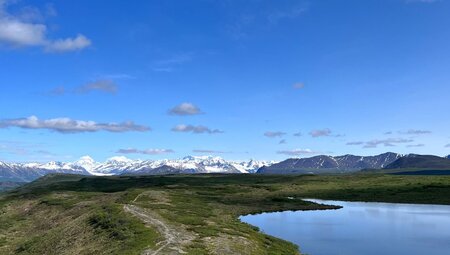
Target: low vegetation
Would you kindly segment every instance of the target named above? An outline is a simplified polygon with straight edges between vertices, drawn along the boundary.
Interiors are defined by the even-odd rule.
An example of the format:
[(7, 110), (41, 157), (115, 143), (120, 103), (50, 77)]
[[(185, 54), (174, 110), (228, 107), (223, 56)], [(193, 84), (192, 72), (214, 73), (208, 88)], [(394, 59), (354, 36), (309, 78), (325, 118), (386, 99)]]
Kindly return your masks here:
[(305, 202), (300, 198), (316, 198), (341, 200), (441, 204), (450, 204), (450, 176), (411, 176), (367, 174), (324, 176), (303, 175), (299, 176), (231, 175), (147, 176), (94, 177), (61, 175), (48, 176), (3, 195), (0, 199), (0, 254), (139, 254), (145, 251), (149, 254), (177, 254), (183, 252), (190, 254), (299, 254), (298, 247), (288, 242), (263, 234), (255, 227), (238, 221), (240, 215), (266, 211), (336, 209), (336, 207)]

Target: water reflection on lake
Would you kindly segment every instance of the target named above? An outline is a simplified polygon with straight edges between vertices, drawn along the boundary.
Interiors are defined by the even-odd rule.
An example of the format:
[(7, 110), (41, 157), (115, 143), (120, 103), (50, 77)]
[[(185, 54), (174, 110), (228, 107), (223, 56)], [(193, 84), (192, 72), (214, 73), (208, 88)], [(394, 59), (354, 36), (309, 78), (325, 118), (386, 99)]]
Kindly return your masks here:
[(309, 201), (325, 204), (344, 206), (338, 210), (304, 211), (290, 211), (241, 216), (242, 221), (258, 227), (265, 233), (290, 241), (299, 245), (302, 253), (313, 255), (403, 255), (450, 255), (450, 206), (438, 205), (427, 205), (353, 202), (330, 201), (310, 199)]

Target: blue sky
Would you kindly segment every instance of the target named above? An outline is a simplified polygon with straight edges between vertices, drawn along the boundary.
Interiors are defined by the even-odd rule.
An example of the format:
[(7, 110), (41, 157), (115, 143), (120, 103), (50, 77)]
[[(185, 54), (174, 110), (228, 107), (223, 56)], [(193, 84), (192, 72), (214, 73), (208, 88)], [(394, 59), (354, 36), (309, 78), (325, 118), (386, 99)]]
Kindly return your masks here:
[(450, 2), (445, 0), (287, 1), (212, 1), (132, 1), (54, 1), (0, 0), (0, 160), (17, 161), (74, 160), (83, 155), (90, 155), (99, 161), (117, 155), (144, 159), (177, 158), (187, 155), (218, 155), (228, 159), (268, 159), (279, 160), (290, 157), (307, 157), (318, 154), (339, 155), (343, 154), (372, 155), (388, 151), (443, 155), (450, 154), (450, 14)]

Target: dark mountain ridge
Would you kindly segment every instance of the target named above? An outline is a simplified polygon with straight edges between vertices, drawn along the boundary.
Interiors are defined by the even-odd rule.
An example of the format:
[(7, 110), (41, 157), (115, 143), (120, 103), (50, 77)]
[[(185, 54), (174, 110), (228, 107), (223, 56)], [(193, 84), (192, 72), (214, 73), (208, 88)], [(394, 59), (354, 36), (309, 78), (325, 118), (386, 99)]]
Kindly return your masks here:
[(355, 172), (365, 168), (378, 169), (383, 168), (403, 156), (396, 153), (388, 152), (374, 156), (357, 156), (348, 154), (341, 156), (334, 156), (321, 155), (308, 158), (291, 158), (270, 166), (260, 168), (256, 173), (271, 174), (278, 174), (293, 173), (297, 174), (312, 173), (336, 173)]
[(407, 168), (430, 169), (437, 169), (435, 170), (443, 169), (450, 170), (450, 159), (448, 158), (431, 155), (427, 155), (409, 154), (398, 159), (383, 168), (386, 169), (392, 169)]

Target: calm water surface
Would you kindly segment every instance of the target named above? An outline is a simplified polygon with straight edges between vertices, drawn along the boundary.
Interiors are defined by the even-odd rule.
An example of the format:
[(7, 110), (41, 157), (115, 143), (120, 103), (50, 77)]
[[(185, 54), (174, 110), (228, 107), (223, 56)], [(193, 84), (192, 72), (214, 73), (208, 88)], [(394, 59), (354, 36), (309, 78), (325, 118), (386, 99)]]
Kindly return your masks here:
[(380, 203), (348, 202), (309, 199), (308, 201), (332, 205), (342, 205), (343, 209), (335, 210), (307, 211), (290, 211), (241, 216), (242, 221), (258, 227), (265, 233), (290, 241), (299, 245), (302, 253), (313, 255), (403, 255), (450, 255), (450, 206)]

